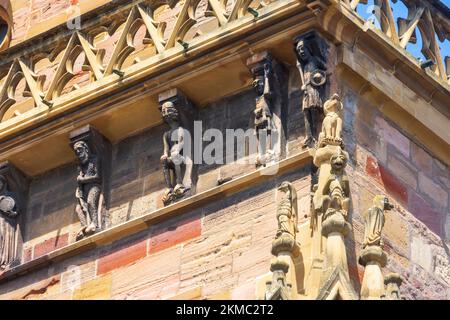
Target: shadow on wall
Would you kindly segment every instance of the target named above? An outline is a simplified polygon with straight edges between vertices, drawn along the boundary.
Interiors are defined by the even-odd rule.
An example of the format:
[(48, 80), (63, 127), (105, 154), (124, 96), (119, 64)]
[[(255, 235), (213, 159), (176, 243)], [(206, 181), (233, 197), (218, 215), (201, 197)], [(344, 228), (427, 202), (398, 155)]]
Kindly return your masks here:
[(69, 226), (77, 221), (74, 209), (76, 204), (75, 200), (76, 178), (77, 173), (76, 164), (74, 163), (50, 171), (32, 180), (30, 186), (28, 205), (28, 212), (25, 224), (25, 242), (55, 231), (63, 229), (65, 227)]

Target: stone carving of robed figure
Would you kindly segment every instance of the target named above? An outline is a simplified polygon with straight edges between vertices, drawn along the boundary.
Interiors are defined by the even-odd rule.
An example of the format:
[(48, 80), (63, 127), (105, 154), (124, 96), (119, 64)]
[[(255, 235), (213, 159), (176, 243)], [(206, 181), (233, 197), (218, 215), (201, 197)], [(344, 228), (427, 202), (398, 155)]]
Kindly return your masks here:
[(15, 260), (17, 256), (18, 234), (17, 222), (18, 212), (17, 199), (15, 195), (8, 190), (7, 180), (4, 176), (0, 175), (0, 270), (7, 269)]

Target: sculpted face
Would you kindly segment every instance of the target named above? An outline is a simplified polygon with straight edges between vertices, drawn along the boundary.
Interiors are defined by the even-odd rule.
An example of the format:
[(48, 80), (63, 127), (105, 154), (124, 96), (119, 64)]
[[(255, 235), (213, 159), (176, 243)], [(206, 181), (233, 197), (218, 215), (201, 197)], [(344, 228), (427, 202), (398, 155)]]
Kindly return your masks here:
[(179, 118), (178, 112), (173, 103), (174, 102), (167, 101), (169, 102), (165, 102), (161, 107), (161, 111), (163, 118), (166, 122), (177, 121), (178, 121), (178, 116)]
[(79, 160), (81, 164), (85, 164), (88, 162), (89, 158), (90, 151), (88, 146), (85, 142), (81, 141), (76, 143), (75, 142), (74, 149), (75, 153)]
[(342, 154), (336, 154), (331, 157), (331, 164), (332, 168), (336, 171), (340, 171), (344, 169), (346, 165), (347, 161), (345, 156)]
[(328, 113), (333, 112), (337, 113), (343, 108), (342, 103), (340, 100), (339, 96), (335, 95), (333, 95), (333, 97), (325, 102), (324, 107), (325, 113)]
[(262, 77), (257, 77), (253, 82), (253, 86), (255, 91), (257, 94), (258, 95), (262, 95), (264, 92), (264, 81)]
[(311, 55), (308, 49), (305, 45), (304, 40), (300, 40), (297, 44), (296, 46), (296, 50), (298, 54), (303, 60), (307, 60), (309, 59)]

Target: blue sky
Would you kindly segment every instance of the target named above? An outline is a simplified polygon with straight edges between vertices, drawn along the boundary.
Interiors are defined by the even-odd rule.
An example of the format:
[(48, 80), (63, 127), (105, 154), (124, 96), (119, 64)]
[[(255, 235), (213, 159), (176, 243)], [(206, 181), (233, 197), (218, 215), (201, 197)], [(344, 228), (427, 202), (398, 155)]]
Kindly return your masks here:
[[(416, 29), (417, 43), (415, 44), (409, 43), (406, 49), (415, 57), (420, 59), (425, 60), (425, 59), (421, 52), (422, 41), (420, 32)], [(394, 13), (394, 19), (396, 22), (398, 17), (406, 18), (408, 13), (407, 8), (401, 1), (397, 1), (397, 3), (390, 2)], [(368, 5), (361, 4), (358, 6), (357, 11), (363, 18), (367, 19), (372, 15), (374, 0), (368, 0)], [(440, 42), (441, 54), (443, 58), (450, 55), (450, 41), (446, 40), (444, 42)], [(441, 2), (450, 7), (450, 0), (441, 0)], [(374, 23), (379, 26), (378, 22)]]

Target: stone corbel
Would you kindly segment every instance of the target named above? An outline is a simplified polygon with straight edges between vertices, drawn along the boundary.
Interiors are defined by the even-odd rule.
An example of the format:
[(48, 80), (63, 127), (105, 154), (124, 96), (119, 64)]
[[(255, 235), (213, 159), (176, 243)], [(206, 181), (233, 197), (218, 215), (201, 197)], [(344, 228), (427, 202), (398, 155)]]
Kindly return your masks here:
[[(168, 205), (183, 198), (187, 197), (195, 193), (196, 167), (194, 164), (194, 153), (202, 151), (195, 149), (201, 141), (194, 141), (194, 121), (197, 114), (197, 110), (191, 101), (178, 89), (174, 88), (164, 92), (160, 93), (158, 98), (159, 106), (164, 122), (170, 127), (164, 134), (163, 139), (164, 150), (161, 159), (166, 186), (166, 190), (163, 196), (163, 201), (164, 205)], [(182, 140), (183, 146), (179, 147), (178, 144)]]
[[(110, 222), (108, 213), (110, 202), (110, 182), (112, 154), (112, 147), (110, 141), (99, 132), (91, 124), (70, 132), (70, 144), (78, 158), (79, 167), (77, 180), (79, 186), (76, 192), (78, 217), (83, 213), (88, 225), (84, 225), (83, 220), (81, 217), (82, 228), (77, 236), (77, 240), (108, 227)], [(87, 146), (89, 155), (86, 164), (78, 157), (78, 152), (85, 146)], [(87, 177), (91, 175), (97, 175), (97, 181), (84, 183), (79, 180), (80, 176)], [(86, 230), (93, 218), (89, 217), (95, 215), (97, 220), (95, 230)], [(94, 184), (99, 187), (97, 189), (91, 189)], [(94, 206), (96, 212), (91, 212)]]
[(0, 163), (0, 175), (3, 185), (1, 189), (0, 200), (0, 219), (2, 219), (1, 228), (2, 238), (6, 241), (5, 237), (11, 237), (11, 241), (14, 243), (14, 247), (8, 249), (3, 247), (3, 243), (0, 244), (1, 258), (1, 265), (0, 271), (13, 267), (20, 264), (23, 240), (24, 224), (26, 220), (27, 198), (29, 183), (28, 177), (8, 161)]

